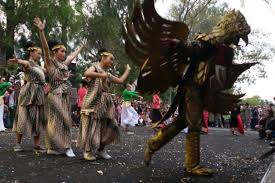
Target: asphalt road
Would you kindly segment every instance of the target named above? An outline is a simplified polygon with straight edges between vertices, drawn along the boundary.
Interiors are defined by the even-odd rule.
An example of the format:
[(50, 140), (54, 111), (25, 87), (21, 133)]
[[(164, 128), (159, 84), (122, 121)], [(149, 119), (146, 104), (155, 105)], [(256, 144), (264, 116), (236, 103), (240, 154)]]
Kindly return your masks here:
[[(183, 141), (185, 134), (181, 133), (154, 155), (151, 166), (146, 168), (143, 164), (143, 151), (145, 142), (153, 133), (149, 128), (143, 127), (136, 127), (132, 129), (135, 134), (127, 134), (122, 131), (121, 143), (114, 145), (110, 145), (107, 149), (113, 160), (98, 160), (94, 162), (88, 162), (83, 159), (81, 151), (75, 148), (75, 140), (73, 140), (74, 147), (77, 157), (75, 158), (68, 158), (64, 156), (50, 156), (45, 154), (35, 155), (32, 150), (32, 139), (24, 139), (23, 144), (26, 151), (14, 153), (12, 149), (15, 141), (15, 136), (13, 132), (4, 133), (0, 133), (0, 182), (26, 183), (39, 182), (58, 182), (62, 183), (69, 182), (114, 183), (169, 182), (192, 182), (231, 183), (235, 182), (246, 183), (258, 183), (262, 178), (271, 160), (271, 157), (264, 160), (258, 160), (258, 157), (270, 148), (267, 141), (263, 140), (259, 140), (256, 132), (249, 132), (242, 136), (232, 136), (229, 130), (217, 129), (210, 129), (210, 135), (201, 135), (201, 160), (202, 164), (214, 169), (216, 173), (211, 177), (192, 177), (184, 174), (184, 145)], [(76, 138), (77, 129), (74, 129), (74, 139)]]

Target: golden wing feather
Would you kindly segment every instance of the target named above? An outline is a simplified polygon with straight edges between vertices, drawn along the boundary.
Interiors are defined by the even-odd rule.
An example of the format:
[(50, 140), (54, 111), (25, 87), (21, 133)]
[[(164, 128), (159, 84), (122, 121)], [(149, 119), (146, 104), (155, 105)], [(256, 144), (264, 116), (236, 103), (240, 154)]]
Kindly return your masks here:
[(141, 70), (139, 75), (137, 89), (144, 92), (165, 91), (171, 86), (176, 86), (180, 80), (179, 69), (184, 70), (182, 67), (188, 66), (188, 64), (181, 64), (179, 58), (179, 54), (174, 48), (168, 51), (163, 49), (162, 42), (162, 38), (176, 38), (186, 42), (189, 32), (188, 27), (182, 22), (170, 21), (163, 18), (156, 11), (154, 4), (154, 0), (144, 0), (142, 6), (139, 0), (136, 0), (134, 6), (132, 16), (126, 20), (126, 24), (123, 28), (123, 36), (125, 40), (125, 48), (126, 52), (134, 63), (140, 66)]

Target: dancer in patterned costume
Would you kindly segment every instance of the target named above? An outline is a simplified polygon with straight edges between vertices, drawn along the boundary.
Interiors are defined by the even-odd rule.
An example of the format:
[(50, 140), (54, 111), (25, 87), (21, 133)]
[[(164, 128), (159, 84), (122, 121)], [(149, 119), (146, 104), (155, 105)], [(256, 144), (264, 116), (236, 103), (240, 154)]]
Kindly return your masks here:
[(34, 23), (38, 28), (43, 50), (45, 64), (49, 78), (50, 88), (47, 99), (48, 103), (48, 122), (46, 132), (46, 138), (47, 154), (60, 154), (56, 149), (66, 149), (66, 155), (69, 157), (75, 157), (71, 147), (71, 132), (72, 124), (69, 95), (71, 85), (68, 79), (69, 79), (70, 73), (68, 69), (68, 66), (71, 62), (80, 52), (83, 47), (82, 46), (72, 53), (65, 59), (66, 48), (63, 44), (56, 42), (52, 42), (48, 44), (45, 35), (44, 36), (45, 21), (42, 23), (40, 19), (36, 16)]
[(233, 64), (234, 50), (238, 45), (241, 38), (248, 45), (248, 35), (251, 31), (250, 28), (241, 12), (233, 10), (227, 13), (225, 17), (209, 32), (200, 34), (193, 39), (192, 43), (188, 43), (187, 39), (189, 31), (187, 25), (183, 22), (178, 22), (166, 20), (159, 16), (154, 6), (154, 0), (144, 0), (142, 4), (137, 0), (135, 4), (132, 16), (126, 21), (126, 25), (124, 30), (125, 46), (126, 51), (133, 61), (140, 66), (141, 70), (137, 86), (138, 91), (151, 93), (155, 91), (165, 92), (170, 86), (178, 86), (177, 93), (170, 108), (167, 113), (160, 122), (170, 117), (178, 107), (178, 116), (173, 122), (161, 130), (153, 137), (148, 140), (144, 154), (144, 163), (149, 166), (153, 154), (161, 148), (171, 140), (186, 127), (188, 126), (188, 131), (185, 141), (185, 167), (187, 172), (196, 175), (212, 175), (214, 171), (200, 165), (200, 134), (203, 110), (204, 109), (210, 112), (222, 114), (232, 109), (236, 103), (238, 103), (243, 95), (234, 95), (226, 93), (223, 91), (231, 88), (239, 75), (256, 63)]
[(13, 127), (13, 131), (16, 132), (16, 144), (13, 150), (17, 152), (23, 150), (21, 146), (21, 142), (23, 135), (32, 136), (34, 137), (34, 151), (39, 152), (44, 152), (45, 150), (40, 147), (39, 142), (40, 135), (45, 129), (46, 124), (45, 103), (45, 95), (43, 87), (45, 83), (45, 77), (44, 73), (45, 69), (39, 66), (38, 63), (41, 58), (42, 52), (40, 48), (35, 46), (34, 43), (29, 43), (27, 47), (27, 52), (29, 57), (28, 61), (24, 60), (16, 59), (10, 59), (8, 63), (13, 63), (22, 65), (24, 72), (24, 79), (26, 83), (21, 87), (18, 100), (18, 105), (16, 113), (16, 116)]
[(114, 76), (107, 70), (113, 66), (114, 56), (110, 53), (105, 51), (101, 51), (100, 54), (101, 58), (99, 62), (93, 63), (91, 67), (85, 72), (85, 76), (88, 81), (88, 92), (84, 99), (84, 101), (81, 110), (81, 116), (80, 129), (78, 139), (78, 146), (83, 150), (84, 156), (86, 160), (92, 161), (96, 159), (92, 152), (93, 149), (96, 149), (98, 156), (105, 159), (110, 159), (111, 157), (104, 149), (105, 146), (112, 143), (118, 142), (119, 138), (119, 131), (116, 120), (115, 115), (115, 110), (113, 101), (111, 93), (109, 93), (109, 87), (111, 83), (123, 83), (128, 76), (131, 68), (127, 65), (126, 69), (123, 75), (119, 78)]

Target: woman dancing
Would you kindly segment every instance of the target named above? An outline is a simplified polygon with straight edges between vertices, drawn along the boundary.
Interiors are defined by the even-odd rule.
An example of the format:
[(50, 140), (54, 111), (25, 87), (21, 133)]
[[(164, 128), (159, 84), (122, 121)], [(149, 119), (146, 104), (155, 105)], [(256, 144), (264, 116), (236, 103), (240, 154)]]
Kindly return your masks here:
[(47, 70), (47, 73), (50, 79), (49, 81), (50, 85), (50, 90), (47, 97), (48, 105), (48, 122), (46, 130), (46, 141), (47, 153), (57, 155), (61, 153), (56, 150), (61, 149), (65, 149), (67, 157), (76, 157), (71, 147), (71, 131), (72, 125), (70, 101), (69, 92), (70, 94), (71, 84), (69, 80), (70, 73), (68, 69), (68, 65), (75, 59), (80, 52), (83, 46), (79, 47), (76, 51), (72, 53), (65, 59), (66, 47), (61, 43), (53, 41), (48, 44), (44, 33), (45, 25), (45, 20), (43, 23), (37, 16), (34, 20), (34, 24), (39, 30), (39, 34), (41, 41), (43, 51), (44, 55), (45, 66)]
[(110, 53), (103, 49), (100, 53), (100, 61), (92, 64), (90, 68), (85, 72), (85, 76), (88, 81), (88, 92), (84, 99), (81, 110), (81, 116), (80, 129), (78, 139), (78, 146), (83, 150), (85, 159), (91, 161), (96, 159), (92, 152), (93, 148), (95, 148), (99, 157), (106, 159), (110, 159), (111, 157), (104, 149), (106, 145), (113, 143), (118, 142), (119, 138), (119, 131), (116, 120), (115, 116), (115, 112), (114, 103), (112, 99), (112, 95), (109, 91), (110, 83), (123, 83), (128, 76), (131, 69), (129, 65), (127, 65), (124, 74), (119, 78), (112, 75), (108, 70), (109, 68), (113, 67), (114, 61), (114, 56)]
[(125, 89), (122, 94), (123, 98), (122, 108), (121, 115), (121, 126), (124, 127), (126, 132), (128, 132), (129, 125), (130, 126), (136, 126), (134, 125), (138, 124), (139, 116), (135, 109), (131, 106), (131, 102), (132, 98), (141, 99), (143, 98), (137, 94), (139, 93), (131, 90), (132, 88), (133, 87), (129, 84), (126, 84)]
[(45, 95), (43, 87), (45, 83), (45, 77), (44, 73), (45, 69), (39, 66), (38, 62), (40, 61), (42, 53), (41, 48), (37, 47), (33, 42), (28, 42), (26, 50), (28, 56), (28, 60), (23, 60), (15, 58), (8, 61), (11, 64), (19, 64), (23, 67), (25, 84), (21, 87), (18, 100), (18, 105), (16, 113), (16, 116), (13, 127), (13, 131), (16, 132), (16, 144), (13, 150), (17, 152), (23, 150), (21, 143), (23, 135), (33, 136), (34, 140), (34, 152), (45, 152), (45, 149), (41, 148), (39, 144), (40, 135), (45, 129), (46, 124), (45, 103)]

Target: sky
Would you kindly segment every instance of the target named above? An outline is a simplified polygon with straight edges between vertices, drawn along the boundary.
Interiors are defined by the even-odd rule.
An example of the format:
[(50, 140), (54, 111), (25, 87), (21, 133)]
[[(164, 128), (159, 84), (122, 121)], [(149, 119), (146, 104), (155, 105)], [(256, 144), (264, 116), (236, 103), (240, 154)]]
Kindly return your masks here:
[[(240, 10), (245, 16), (248, 23), (252, 29), (257, 29), (265, 33), (270, 34), (269, 38), (266, 38), (268, 42), (275, 47), (275, 22), (274, 24), (275, 16), (275, 1), (273, 0), (269, 1), (271, 6), (269, 6), (261, 0), (253, 0), (253, 4), (251, 0), (244, 0), (244, 6), (242, 6), (240, 0), (229, 0), (231, 1), (226, 1), (229, 5), (230, 8), (234, 8)], [(257, 79), (255, 84), (242, 84), (241, 87), (243, 93), (247, 93), (245, 97), (251, 97), (255, 95), (259, 95), (262, 98), (267, 100), (272, 101), (275, 96), (275, 58), (272, 60), (266, 63), (267, 78)], [(156, 8), (160, 15), (167, 18), (169, 8), (167, 7), (171, 7), (173, 0), (168, 1), (157, 1)], [(219, 0), (220, 4), (226, 0)]]

